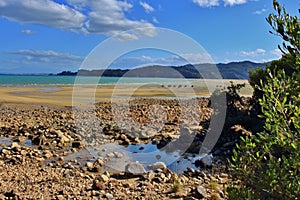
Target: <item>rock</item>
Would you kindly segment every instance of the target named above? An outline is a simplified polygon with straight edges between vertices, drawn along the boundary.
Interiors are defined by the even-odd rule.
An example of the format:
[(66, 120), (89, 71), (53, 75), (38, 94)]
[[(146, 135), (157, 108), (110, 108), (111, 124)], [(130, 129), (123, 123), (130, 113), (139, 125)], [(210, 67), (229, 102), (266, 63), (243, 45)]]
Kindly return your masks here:
[(156, 171), (159, 169), (163, 169), (167, 168), (166, 164), (163, 162), (157, 162), (152, 165), (148, 165), (147, 167), (151, 170)]
[(106, 198), (111, 199), (113, 199), (114, 198), (112, 194), (108, 193), (105, 194)]
[(193, 175), (195, 173), (195, 169), (191, 168), (192, 167), (187, 167), (187, 171), (192, 173)]
[(103, 160), (104, 159), (100, 159), (100, 157), (97, 161), (100, 167), (101, 165), (101, 167), (105, 164)]
[(132, 162), (128, 164), (125, 167), (125, 171), (130, 174), (137, 175), (143, 174), (147, 172), (146, 171), (142, 164), (138, 162)]
[(180, 132), (181, 135), (188, 135), (192, 134), (192, 131), (187, 127), (181, 127)]
[(190, 129), (194, 131), (194, 130), (196, 131), (200, 131), (204, 128), (201, 126), (191, 126)]
[(206, 155), (200, 159), (200, 162), (205, 166), (212, 166), (213, 158), (212, 154), (207, 154), (209, 155)]
[(123, 154), (119, 152), (114, 152), (115, 157), (120, 158), (124, 157), (123, 156)]
[(69, 138), (66, 136), (64, 134), (61, 130), (56, 130), (55, 133), (59, 139), (59, 141), (61, 144), (65, 144), (70, 142), (71, 141), (70, 138)]
[(45, 158), (48, 159), (52, 157), (53, 156), (51, 152), (46, 152), (44, 155)]
[(226, 148), (231, 147), (235, 145), (236, 143), (236, 141), (231, 141), (233, 142), (228, 142), (222, 145), (224, 146), (221, 147)]
[(221, 198), (225, 198), (225, 195), (223, 191), (221, 190), (219, 191), (219, 195)]
[(199, 187), (198, 185), (196, 189), (197, 195), (199, 198), (205, 198), (207, 195), (206, 189), (202, 186), (200, 184)]
[(27, 154), (27, 151), (25, 150), (21, 150), (20, 153), (23, 157), (24, 156)]
[(110, 158), (114, 158), (115, 156), (115, 154), (114, 153), (111, 153), (107, 154), (107, 157)]
[(91, 162), (87, 162), (86, 165), (89, 170), (93, 170), (94, 166), (95, 165)]
[(215, 152), (213, 153), (216, 157), (217, 156), (221, 155), (222, 151), (219, 149), (215, 150)]
[(78, 149), (83, 147), (82, 142), (78, 141), (74, 141), (73, 143), (72, 141), (72, 147), (74, 148), (78, 148)]
[(103, 174), (101, 175), (100, 176), (100, 180), (104, 182), (108, 182), (109, 181), (109, 177)]
[(110, 178), (110, 173), (107, 171), (106, 170), (103, 174), (109, 178)]
[(101, 183), (99, 180), (94, 180), (93, 182), (92, 189), (97, 190), (104, 190), (107, 188), (102, 184)]
[(39, 146), (43, 145), (46, 139), (44, 135), (42, 134), (37, 136), (32, 139), (32, 143)]
[(11, 149), (19, 149), (20, 147), (20, 146), (17, 142), (13, 142), (11, 145)]
[(9, 153), (11, 152), (6, 149), (2, 149), (1, 153), (5, 155), (11, 154)]
[(149, 181), (153, 181), (151, 180), (155, 177), (155, 173), (150, 171), (148, 174), (148, 177), (147, 177)]

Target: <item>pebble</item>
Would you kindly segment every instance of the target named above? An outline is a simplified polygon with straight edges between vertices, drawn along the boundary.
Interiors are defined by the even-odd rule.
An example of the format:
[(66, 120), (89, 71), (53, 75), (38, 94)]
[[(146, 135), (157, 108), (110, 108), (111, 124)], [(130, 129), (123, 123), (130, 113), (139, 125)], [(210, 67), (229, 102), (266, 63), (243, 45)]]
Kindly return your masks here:
[(109, 181), (109, 177), (103, 174), (101, 176), (100, 174), (100, 179), (104, 182), (108, 182)]
[[(153, 144), (158, 144), (163, 137), (167, 143), (174, 139), (174, 135), (178, 134), (179, 125), (182, 120), (180, 116), (173, 116), (180, 111), (178, 104), (174, 101), (166, 101), (153, 99), (137, 109), (133, 109), (132, 117), (142, 124), (148, 124), (148, 119), (143, 116), (148, 114), (147, 105), (154, 103), (161, 105), (165, 109), (167, 117), (167, 125), (159, 133), (155, 130), (136, 130), (138, 133), (131, 133), (127, 136), (114, 124), (107, 104), (107, 111), (104, 104), (95, 106), (101, 111), (95, 110), (104, 119), (94, 124), (107, 127), (107, 131), (110, 135), (101, 134), (101, 137), (93, 137), (99, 128), (89, 127), (95, 121), (86, 115), (87, 122), (86, 126), (82, 124), (82, 134), (77, 133), (77, 128), (74, 123), (73, 119), (78, 117), (78, 113), (74, 114), (70, 111), (49, 109), (29, 109), (29, 111), (20, 111), (12, 109), (7, 113), (0, 115), (0, 136), (10, 134), (14, 137), (24, 137), (30, 141), (37, 140), (29, 145), (25, 145), (18, 140), (14, 140), (9, 147), (5, 146), (0, 150), (0, 164), (1, 168), (0, 175), (7, 183), (1, 184), (1, 191), (10, 192), (7, 188), (11, 189), (9, 185), (16, 185), (14, 194), (18, 194), (20, 199), (33, 195), (39, 200), (50, 194), (50, 198), (73, 199), (141, 199), (150, 197), (154, 199), (192, 199), (199, 198), (201, 192), (203, 196), (211, 194), (210, 189), (206, 189), (208, 182), (214, 179), (203, 172), (206, 182), (197, 170), (188, 169), (188, 174), (178, 176), (166, 168), (166, 164), (162, 162), (157, 162), (147, 167), (153, 171), (147, 173), (143, 165), (138, 162), (129, 163), (125, 167), (127, 173), (113, 174), (106, 171), (100, 175), (100, 169), (97, 174), (95, 168), (101, 169), (107, 162), (112, 161), (106, 157), (126, 159), (128, 155), (116, 152), (106, 155), (111, 150), (99, 149), (101, 155), (95, 163), (82, 161), (82, 157), (67, 158), (71, 153), (76, 152), (86, 144), (91, 145), (105, 144), (116, 141), (118, 134), (118, 140), (123, 140), (124, 144), (147, 143), (153, 140)], [(184, 189), (182, 193), (169, 193), (173, 182), (178, 180)], [(186, 127), (182, 132), (188, 134), (201, 131), (197, 124), (192, 127)], [(230, 181), (226, 173), (217, 179), (221, 187)], [(25, 190), (16, 184), (25, 180), (30, 184), (30, 190)], [(142, 116), (137, 117), (140, 109), (145, 109)], [(155, 159), (162, 161), (162, 156), (157, 154)], [(222, 194), (217, 191), (222, 198), (226, 199), (226, 194)], [(147, 135), (141, 140), (142, 131)], [(160, 121), (159, 115), (154, 121)], [(126, 130), (126, 123), (122, 129)], [(142, 176), (130, 176), (128, 174)], [(79, 137), (86, 141), (82, 142)], [(42, 145), (37, 147), (33, 144)], [(75, 159), (78, 161), (68, 162)], [(84, 120), (78, 123), (85, 123)], [(210, 112), (205, 111), (205, 115)], [(204, 187), (199, 190), (199, 186)], [(23, 129), (19, 128), (25, 125)], [(85, 142), (90, 139), (89, 143)], [(44, 159), (48, 159), (45, 163)], [(26, 167), (29, 163), (30, 167)]]
[(163, 162), (157, 162), (152, 165), (148, 165), (147, 167), (151, 170), (156, 171), (159, 169), (166, 169), (167, 167), (165, 163)]
[(115, 198), (114, 197), (112, 194), (108, 193), (105, 194), (106, 198), (111, 199)]
[(213, 158), (212, 154), (209, 154), (200, 159), (201, 162), (206, 166), (212, 166)]
[(17, 142), (13, 142), (11, 145), (11, 149), (19, 149), (20, 147), (20, 146)]
[(197, 186), (196, 190), (199, 197), (200, 198), (205, 198), (207, 196), (207, 192), (205, 188), (201, 185)]
[(86, 165), (89, 170), (92, 170), (94, 168), (94, 164), (91, 162), (87, 162)]
[(97, 190), (104, 190), (107, 188), (98, 180), (94, 180), (93, 182), (92, 189)]

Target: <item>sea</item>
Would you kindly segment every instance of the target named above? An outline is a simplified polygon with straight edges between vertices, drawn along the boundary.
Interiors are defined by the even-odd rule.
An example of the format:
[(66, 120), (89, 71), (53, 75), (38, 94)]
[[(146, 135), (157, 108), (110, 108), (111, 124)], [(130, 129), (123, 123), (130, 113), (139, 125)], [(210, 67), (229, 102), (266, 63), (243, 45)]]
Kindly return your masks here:
[[(23, 86), (46, 85), (65, 85), (82, 84), (91, 85), (98, 84), (96, 85), (109, 84), (117, 84), (150, 83), (157, 83), (155, 84), (164, 83), (175, 83), (184, 82), (188, 80), (186, 79), (172, 78), (148, 78), (126, 77), (103, 77), (81, 76), (61, 76), (39, 75), (0, 75), (0, 86)], [(189, 82), (197, 79), (188, 79)]]

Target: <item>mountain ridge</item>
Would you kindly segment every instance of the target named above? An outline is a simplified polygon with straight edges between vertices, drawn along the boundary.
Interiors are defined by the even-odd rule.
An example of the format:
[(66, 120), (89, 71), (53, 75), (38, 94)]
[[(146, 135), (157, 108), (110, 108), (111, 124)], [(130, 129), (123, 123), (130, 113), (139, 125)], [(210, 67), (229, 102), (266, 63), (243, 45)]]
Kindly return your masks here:
[[(81, 69), (77, 72), (65, 71), (55, 74), (61, 76), (77, 76), (75, 75), (84, 76), (125, 77), (138, 77), (173, 78), (220, 78), (220, 74), (223, 79), (249, 79), (249, 70), (257, 68), (265, 68), (265, 63), (258, 63), (250, 61), (241, 61), (239, 62), (235, 62), (212, 64), (207, 63), (201, 64), (188, 64), (180, 66), (169, 66), (155, 65), (147, 66), (139, 68), (131, 69), (121, 69), (91, 70)], [(211, 70), (214, 66), (219, 70)]]

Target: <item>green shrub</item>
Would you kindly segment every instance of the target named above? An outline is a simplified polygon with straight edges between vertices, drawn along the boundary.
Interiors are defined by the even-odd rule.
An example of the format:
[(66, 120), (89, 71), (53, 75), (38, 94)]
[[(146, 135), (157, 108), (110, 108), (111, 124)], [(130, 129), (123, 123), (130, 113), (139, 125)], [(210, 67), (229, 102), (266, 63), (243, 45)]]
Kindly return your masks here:
[(264, 95), (260, 102), (262, 109), (263, 116), (266, 120), (265, 121), (264, 131), (255, 136), (243, 138), (241, 143), (234, 152), (231, 163), (234, 170), (233, 175), (236, 180), (241, 180), (244, 186), (242, 190), (233, 189), (229, 190), (230, 195), (233, 190), (236, 194), (239, 190), (242, 196), (249, 193), (254, 195), (255, 199), (294, 199), (300, 196), (300, 106), (296, 103), (300, 98), (300, 94), (297, 96), (290, 96), (293, 91), (299, 87), (299, 80), (294, 80), (294, 76), (290, 77), (285, 74), (283, 69), (275, 76), (269, 72), (270, 77), (266, 81), (266, 83), (262, 89)]
[(261, 199), (300, 199), (300, 58), (300, 23), (297, 17), (292, 17), (274, 0), (273, 4), (277, 14), (270, 14), (267, 20), (273, 29), (282, 39), (290, 45), (283, 43), (283, 46), (278, 48), (285, 54), (280, 60), (274, 61), (262, 71), (261, 70), (250, 72), (250, 83), (258, 91), (260, 96), (254, 96), (259, 104), (261, 113), (260, 117), (265, 119), (264, 126), (264, 131), (252, 136), (243, 137), (241, 142), (234, 151), (231, 162), (233, 183), (227, 190), (229, 199)]

